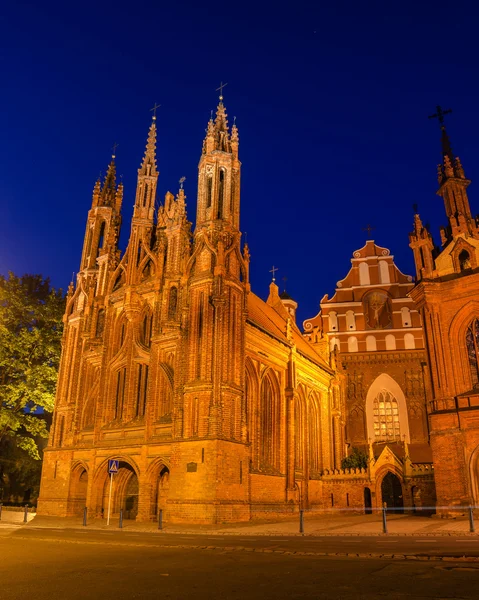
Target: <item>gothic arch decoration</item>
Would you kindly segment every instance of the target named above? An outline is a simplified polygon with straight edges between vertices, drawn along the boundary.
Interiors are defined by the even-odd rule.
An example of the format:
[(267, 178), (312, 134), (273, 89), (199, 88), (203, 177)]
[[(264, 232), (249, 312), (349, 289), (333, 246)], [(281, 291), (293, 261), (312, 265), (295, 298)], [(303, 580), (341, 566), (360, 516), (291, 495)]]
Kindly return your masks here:
[(322, 453), (321, 430), (321, 420), (320, 399), (318, 394), (314, 392), (311, 392), (308, 399), (308, 457), (309, 471), (311, 475), (318, 476), (322, 470)]
[(79, 516), (83, 514), (83, 511), (86, 506), (89, 472), (88, 465), (82, 461), (76, 461), (72, 463), (69, 487), (68, 504), (68, 513), (72, 516)]
[(388, 428), (388, 423), (394, 424), (396, 416), (399, 424), (399, 430), (400, 440), (410, 441), (408, 414), (405, 396), (403, 391), (399, 384), (388, 374), (382, 372), (373, 382), (368, 390), (366, 398), (366, 418), (368, 439), (375, 441), (394, 441), (385, 439), (377, 439), (383, 437), (380, 433), (381, 430), (386, 431), (386, 438), (389, 432), (395, 433), (398, 429), (394, 426)]
[(139, 336), (139, 341), (143, 348), (150, 350), (151, 346), (151, 341), (153, 325), (153, 314), (148, 304), (147, 303), (142, 312), (140, 317), (138, 330)]
[(89, 429), (93, 428), (95, 419), (95, 413), (96, 405), (98, 397), (100, 383), (98, 378), (93, 384), (91, 388), (88, 392), (87, 398), (83, 407), (81, 419), (81, 429)]
[(95, 508), (95, 512), (99, 515), (104, 515), (108, 505), (109, 485), (108, 462), (111, 459), (119, 460), (119, 470), (113, 481), (112, 506), (112, 513), (117, 515), (122, 508), (124, 512), (124, 518), (135, 518), (138, 508), (138, 483), (140, 479), (140, 471), (137, 464), (130, 456), (118, 455), (113, 455), (102, 461), (95, 471), (93, 481), (91, 505)]
[(261, 470), (278, 472), (280, 467), (279, 460), (280, 455), (281, 409), (280, 403), (281, 399), (278, 381), (276, 375), (272, 369), (267, 369), (261, 380), (259, 397), (258, 424), (257, 451), (258, 465)]
[(246, 357), (245, 364), (245, 387), (244, 406), (243, 411), (245, 416), (247, 441), (251, 441), (252, 437), (257, 439), (257, 436), (253, 436), (254, 426), (254, 416), (257, 410), (257, 404), (259, 384), (258, 373), (252, 361), (249, 357)]
[(165, 363), (160, 363), (158, 371), (157, 400), (157, 410), (156, 419), (161, 422), (171, 422), (173, 409), (174, 374), (173, 369), (171, 366)]
[(469, 329), (474, 320), (479, 318), (479, 301), (475, 300), (471, 300), (460, 309), (452, 321), (448, 331), (449, 342), (449, 346), (452, 357), (451, 363), (454, 369), (454, 376), (456, 388), (456, 393), (468, 391), (474, 388), (474, 382), (471, 370), (471, 362), (472, 357), (469, 356), (467, 338)]
[(126, 342), (129, 335), (129, 331), (128, 320), (125, 313), (121, 312), (117, 317), (114, 323), (113, 334), (113, 345), (112, 343), (114, 361), (116, 361), (119, 355), (124, 347)]
[(479, 388), (479, 318), (474, 318), (470, 323), (466, 331), (466, 345), (469, 369), (472, 386), (475, 389)]
[(470, 456), (469, 461), (469, 471), (470, 475), (469, 479), (471, 488), (470, 492), (473, 499), (473, 504), (476, 505), (479, 503), (479, 444), (473, 451)]
[(457, 273), (470, 269), (474, 269), (478, 266), (477, 263), (476, 249), (460, 237), (451, 253), (451, 257), (454, 270)]
[(295, 472), (302, 477), (305, 473), (306, 463), (307, 433), (307, 408), (304, 391), (301, 385), (299, 386), (297, 392), (294, 396), (293, 402), (294, 406), (294, 462)]

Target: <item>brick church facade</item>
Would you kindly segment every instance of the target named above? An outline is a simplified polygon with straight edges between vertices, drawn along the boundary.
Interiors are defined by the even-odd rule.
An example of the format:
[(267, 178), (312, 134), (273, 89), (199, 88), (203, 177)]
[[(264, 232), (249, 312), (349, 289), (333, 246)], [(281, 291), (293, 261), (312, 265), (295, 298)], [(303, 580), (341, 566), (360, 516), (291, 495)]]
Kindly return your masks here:
[(303, 336), (295, 322), (296, 302), (281, 296), (273, 280), (266, 303), (251, 291), (248, 274), (250, 258), (247, 244), (241, 244), (239, 139), (237, 126), (229, 127), (225, 108), (221, 99), (215, 117), (209, 120), (199, 165), (196, 226), (192, 237), (183, 188), (175, 197), (168, 192), (156, 215), (154, 205), (158, 176), (156, 157), (156, 121), (152, 122), (138, 178), (130, 238), (123, 257), (117, 248), (124, 186), (116, 184), (114, 158), (110, 164), (105, 181), (96, 183), (88, 217), (80, 269), (75, 284), (69, 287), (54, 422), (45, 456), (38, 510), (44, 514), (79, 515), (86, 505), (91, 516), (105, 515), (109, 492), (108, 459), (119, 459), (119, 472), (113, 477), (112, 498), (113, 515), (123, 508), (126, 517), (148, 520), (157, 518), (160, 508), (171, 522), (203, 522), (242, 521), (266, 514), (276, 514), (323, 502), (322, 472), (339, 467), (345, 452), (343, 434), (344, 412), (340, 376)]
[[(290, 514), (300, 508), (354, 508), (362, 512), (382, 505), (419, 508), (439, 503), (466, 505), (479, 502), (478, 465), (479, 445), (479, 227), (469, 208), (466, 190), (469, 183), (443, 129), (443, 162), (439, 170), (439, 194), (444, 198), (449, 225), (441, 231), (442, 247), (439, 251), (416, 213), (410, 240), (417, 268), (417, 281), (399, 271), (389, 250), (369, 241), (353, 254), (350, 272), (337, 285), (333, 298), (322, 297), (319, 315), (305, 321), (303, 334), (296, 323), (297, 304), (272, 281), (266, 303), (252, 291), (249, 280), (250, 249), (241, 240), (239, 135), (236, 125), (229, 126), (222, 96), (214, 118), (209, 120), (199, 163), (196, 223), (192, 233), (182, 182), (176, 196), (168, 192), (158, 211), (154, 210), (159, 172), (156, 159), (156, 117), (152, 122), (138, 177), (129, 243), (122, 256), (118, 247), (124, 186), (117, 185), (114, 156), (103, 182), (96, 181), (87, 223), (79, 274), (68, 290), (62, 353), (53, 425), (45, 454), (38, 510), (44, 515), (80, 515), (86, 506), (91, 517), (105, 516), (109, 493), (108, 460), (119, 460), (119, 470), (112, 480), (112, 512), (141, 520), (157, 520), (160, 509), (170, 522), (219, 523)], [(342, 468), (345, 457), (356, 452), (367, 461), (362, 467)]]

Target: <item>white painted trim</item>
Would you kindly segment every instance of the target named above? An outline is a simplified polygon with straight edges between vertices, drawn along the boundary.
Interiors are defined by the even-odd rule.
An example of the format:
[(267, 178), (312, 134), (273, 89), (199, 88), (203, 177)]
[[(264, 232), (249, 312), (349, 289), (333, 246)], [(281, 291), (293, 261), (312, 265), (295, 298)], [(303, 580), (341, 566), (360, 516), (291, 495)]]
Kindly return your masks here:
[[(424, 329), (421, 327), (406, 327), (399, 329), (380, 329), (358, 330), (354, 330), (354, 333), (356, 335), (363, 333), (367, 334), (376, 335), (379, 333), (385, 333), (386, 335), (392, 333), (406, 333), (414, 331), (421, 331)], [(327, 332), (327, 334), (342, 335), (350, 335), (353, 331), (353, 329), (349, 331), (335, 331)]]
[(398, 383), (389, 375), (385, 373), (381, 373), (372, 383), (368, 390), (366, 400), (366, 414), (368, 439), (375, 440), (374, 429), (374, 400), (378, 394), (382, 389), (386, 389), (391, 392), (398, 402), (398, 407), (400, 426), (401, 442), (405, 434), (408, 444), (410, 441), (410, 437), (407, 408), (404, 394)]

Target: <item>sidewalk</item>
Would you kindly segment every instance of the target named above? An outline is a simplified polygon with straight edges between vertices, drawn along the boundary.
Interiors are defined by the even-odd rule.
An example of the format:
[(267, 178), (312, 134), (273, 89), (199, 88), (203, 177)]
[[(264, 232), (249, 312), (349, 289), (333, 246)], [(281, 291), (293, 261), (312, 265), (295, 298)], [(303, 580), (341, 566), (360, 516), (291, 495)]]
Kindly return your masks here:
[[(140, 523), (130, 520), (123, 520), (123, 529), (127, 531), (176, 534), (210, 534), (230, 536), (238, 536), (299, 535), (299, 516), (280, 522), (254, 522), (218, 525), (182, 525), (165, 523), (161, 533), (158, 529), (158, 523)], [(305, 513), (304, 524), (304, 536), (364, 536), (383, 535), (381, 516), (376, 514), (370, 515), (348, 515), (312, 514)], [(469, 520), (465, 516), (454, 519), (445, 519), (406, 515), (387, 515), (388, 535), (405, 536), (422, 536), (479, 535), (469, 532)], [(118, 529), (118, 517), (113, 518), (107, 528), (106, 519), (90, 519), (86, 527), (83, 527), (81, 518), (70, 518), (50, 517), (33, 514), (29, 515), (29, 524), (23, 524), (23, 514), (3, 512), (0, 528), (16, 526), (20, 527), (50, 529), (84, 529), (93, 530)], [(479, 519), (477, 523), (479, 529)]]

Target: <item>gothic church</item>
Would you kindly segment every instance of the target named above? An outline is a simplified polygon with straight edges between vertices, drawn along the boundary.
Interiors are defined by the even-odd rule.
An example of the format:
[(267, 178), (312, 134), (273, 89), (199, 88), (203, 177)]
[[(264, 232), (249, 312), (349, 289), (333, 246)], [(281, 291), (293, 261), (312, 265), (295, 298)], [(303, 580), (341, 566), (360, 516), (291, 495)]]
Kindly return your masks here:
[[(230, 129), (221, 95), (215, 116), (208, 123), (199, 164), (196, 224), (192, 233), (182, 184), (176, 196), (168, 192), (158, 211), (154, 211), (158, 179), (156, 117), (152, 121), (138, 178), (129, 242), (123, 256), (118, 247), (124, 185), (116, 183), (114, 156), (103, 183), (97, 180), (88, 217), (79, 274), (68, 290), (62, 353), (53, 425), (45, 454), (38, 510), (41, 514), (65, 516), (80, 515), (85, 506), (90, 517), (104, 517), (110, 494), (108, 460), (119, 460), (119, 472), (112, 477), (112, 513), (139, 520), (157, 520), (160, 509), (169, 522), (221, 523), (292, 514), (300, 508), (351, 508), (367, 512), (382, 505), (418, 508), (441, 502), (463, 505), (479, 502), (478, 466), (479, 454), (479, 302), (479, 227), (471, 213), (466, 194), (467, 181), (459, 159), (454, 158), (443, 126), (444, 161), (439, 170), (439, 194), (444, 198), (449, 225), (442, 230), (442, 250), (438, 250), (417, 214), (410, 240), (417, 266), (417, 283), (400, 271), (389, 251), (370, 240), (352, 256), (350, 272), (338, 284), (333, 298), (322, 297), (319, 315), (305, 321), (303, 335), (296, 322), (297, 303), (272, 282), (266, 303), (251, 291), (249, 280), (249, 249), (241, 240), (239, 134), (235, 124)], [(343, 468), (345, 459), (356, 448), (368, 463), (360, 468)]]

